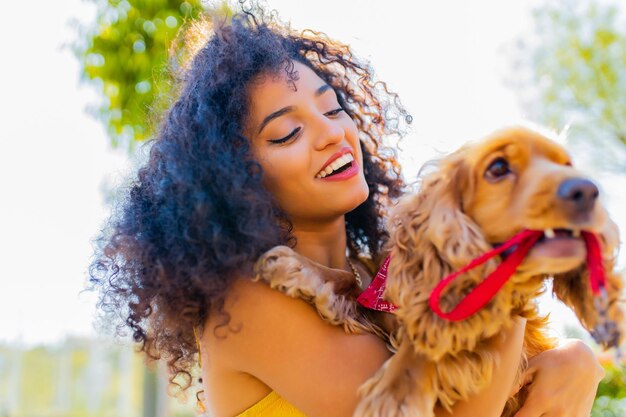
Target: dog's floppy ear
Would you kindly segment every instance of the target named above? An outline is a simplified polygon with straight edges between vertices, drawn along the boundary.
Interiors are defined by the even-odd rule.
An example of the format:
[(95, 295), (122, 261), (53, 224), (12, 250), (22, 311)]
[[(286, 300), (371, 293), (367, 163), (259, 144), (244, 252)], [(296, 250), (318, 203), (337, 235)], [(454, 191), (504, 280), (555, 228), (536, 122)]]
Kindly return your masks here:
[(585, 329), (589, 331), (598, 344), (606, 348), (618, 346), (623, 338), (625, 329), (623, 328), (624, 318), (623, 312), (619, 304), (624, 283), (621, 275), (615, 271), (616, 257), (616, 249), (619, 242), (619, 233), (616, 225), (609, 218), (604, 232), (599, 234), (602, 251), (602, 258), (606, 281), (606, 300), (600, 295), (596, 296), (592, 293), (588, 268), (584, 265), (566, 273), (555, 275), (553, 281), (553, 293), (564, 303), (572, 309)]
[[(480, 229), (463, 211), (463, 202), (470, 198), (473, 191), (473, 173), (460, 152), (440, 162), (436, 171), (424, 177), (419, 192), (404, 198), (392, 211), (389, 220), (391, 256), (385, 298), (399, 307), (396, 313), (407, 333), (417, 348), (433, 357), (465, 349), (473, 349), (478, 338), (492, 335), (500, 329), (495, 323), (502, 323), (509, 313), (503, 303), (496, 303), (497, 297), (481, 311), (466, 320), (459, 322), (449, 322), (439, 317), (429, 308), (428, 299), (433, 289), (444, 277), (463, 266), (476, 257), (491, 249)], [(450, 311), (479, 282), (497, 267), (493, 260), (457, 278), (442, 295), (441, 306), (444, 311)], [(492, 320), (493, 327), (484, 322)]]

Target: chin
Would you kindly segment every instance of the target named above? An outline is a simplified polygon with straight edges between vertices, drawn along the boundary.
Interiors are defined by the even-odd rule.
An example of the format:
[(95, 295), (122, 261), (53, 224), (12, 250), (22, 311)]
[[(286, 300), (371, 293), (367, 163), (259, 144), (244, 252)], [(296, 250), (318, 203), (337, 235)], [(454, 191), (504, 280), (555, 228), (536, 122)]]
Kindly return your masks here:
[(370, 195), (370, 191), (368, 187), (366, 187), (362, 189), (357, 198), (356, 197), (357, 204), (355, 208), (366, 202)]
[(365, 187), (361, 186), (360, 189), (356, 190), (353, 207), (352, 207), (348, 210), (351, 211), (355, 209), (365, 202), (368, 199), (369, 195), (369, 187), (367, 187), (367, 183), (366, 184), (363, 180)]

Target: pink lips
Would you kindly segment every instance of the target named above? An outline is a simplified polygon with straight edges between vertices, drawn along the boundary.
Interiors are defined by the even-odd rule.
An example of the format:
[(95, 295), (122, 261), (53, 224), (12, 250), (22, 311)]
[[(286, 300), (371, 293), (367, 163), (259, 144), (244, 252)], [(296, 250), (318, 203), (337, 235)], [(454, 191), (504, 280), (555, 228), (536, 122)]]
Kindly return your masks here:
[(359, 170), (359, 166), (355, 158), (351, 163), (351, 167), (342, 172), (322, 178), (319, 180), (328, 181), (339, 181), (347, 179), (352, 177), (358, 174)]
[(333, 154), (324, 164), (320, 169), (318, 172), (322, 171), (323, 170), (334, 161), (342, 156), (347, 153), (351, 153), (352, 149), (349, 147), (343, 147), (341, 150)]

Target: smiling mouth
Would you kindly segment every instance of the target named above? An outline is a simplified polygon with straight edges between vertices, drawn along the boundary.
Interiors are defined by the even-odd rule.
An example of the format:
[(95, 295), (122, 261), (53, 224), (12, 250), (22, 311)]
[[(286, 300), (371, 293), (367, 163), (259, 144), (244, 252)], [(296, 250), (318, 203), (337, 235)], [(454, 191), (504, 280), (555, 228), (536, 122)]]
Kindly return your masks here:
[(347, 153), (342, 156), (338, 158), (317, 174), (316, 174), (315, 178), (319, 179), (329, 177), (340, 173), (345, 171), (349, 169), (353, 166), (354, 162), (354, 158), (351, 153)]

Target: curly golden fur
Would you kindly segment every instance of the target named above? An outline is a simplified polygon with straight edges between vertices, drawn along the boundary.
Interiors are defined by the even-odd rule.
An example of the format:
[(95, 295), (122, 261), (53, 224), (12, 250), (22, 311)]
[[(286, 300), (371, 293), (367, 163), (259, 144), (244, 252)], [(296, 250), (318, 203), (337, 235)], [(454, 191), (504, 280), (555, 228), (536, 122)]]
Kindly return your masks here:
[[(485, 348), (486, 342), (512, 325), (512, 317), (519, 314), (527, 319), (523, 356), (520, 360), (520, 373), (529, 357), (555, 346), (555, 341), (546, 335), (547, 318), (539, 316), (534, 299), (544, 291), (546, 280), (553, 277), (553, 293), (573, 310), (582, 324), (605, 347), (619, 345), (623, 334), (623, 314), (617, 303), (622, 287), (622, 279), (614, 270), (619, 237), (616, 225), (596, 198), (597, 188), (572, 166), (569, 155), (562, 147), (543, 134), (525, 127), (512, 127), (495, 132), (480, 142), (467, 145), (437, 163), (434, 170), (423, 177), (419, 192), (405, 197), (392, 211), (389, 221), (390, 238), (387, 247), (391, 255), (385, 298), (397, 306), (395, 327), (391, 336), (396, 352), (360, 390), (361, 399), (355, 416), (396, 416), (431, 417), (436, 403), (448, 409), (456, 402), (480, 391), (491, 379), (495, 359)], [(510, 279), (485, 307), (465, 320), (454, 322), (440, 318), (429, 307), (429, 296), (441, 279), (525, 229), (558, 231), (556, 237), (545, 236), (535, 245)], [(368, 329), (363, 319), (357, 318), (352, 290), (333, 294), (332, 286), (351, 277), (333, 275), (330, 269), (305, 262), (294, 253), (282, 250), (279, 257), (271, 256), (272, 263), (292, 264), (290, 268), (267, 274), (267, 255), (259, 260), (257, 277), (293, 296), (301, 295), (302, 291), (293, 287), (306, 288), (306, 299), (315, 304), (323, 317), (352, 331)], [(576, 233), (581, 230), (594, 232), (600, 239), (607, 286), (603, 305), (592, 295), (585, 261), (585, 245)], [(440, 299), (443, 310), (448, 311), (498, 266), (498, 259), (493, 259), (462, 275), (447, 288)], [(524, 390), (508, 402), (503, 415), (512, 416), (525, 398)], [(294, 270), (299, 278), (293, 279)]]

